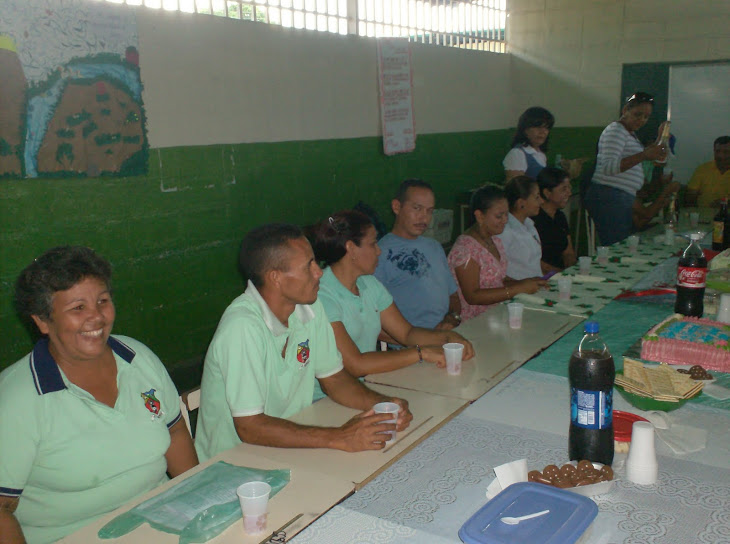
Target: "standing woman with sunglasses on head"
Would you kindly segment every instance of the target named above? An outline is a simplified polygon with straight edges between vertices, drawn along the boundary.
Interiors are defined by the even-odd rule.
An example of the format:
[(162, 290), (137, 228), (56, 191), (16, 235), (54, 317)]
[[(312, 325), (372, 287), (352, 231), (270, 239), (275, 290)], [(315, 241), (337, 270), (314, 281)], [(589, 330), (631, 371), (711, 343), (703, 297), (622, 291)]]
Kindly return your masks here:
[[(632, 211), (637, 192), (645, 182), (641, 163), (646, 160), (656, 161), (665, 158), (667, 150), (656, 142), (644, 148), (635, 133), (648, 121), (653, 109), (653, 97), (646, 93), (638, 92), (628, 98), (622, 109), (620, 118), (606, 127), (599, 139), (595, 171), (585, 197), (585, 206), (594, 220), (600, 241), (602, 245), (609, 245), (627, 238), (632, 233)], [(663, 124), (659, 129), (660, 134)]]

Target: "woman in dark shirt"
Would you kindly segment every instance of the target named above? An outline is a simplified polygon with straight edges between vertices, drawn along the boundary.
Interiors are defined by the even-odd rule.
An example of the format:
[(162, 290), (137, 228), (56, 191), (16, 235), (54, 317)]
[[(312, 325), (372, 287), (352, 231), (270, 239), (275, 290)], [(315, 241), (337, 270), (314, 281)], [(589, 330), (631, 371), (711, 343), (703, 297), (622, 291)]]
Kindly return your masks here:
[(561, 209), (565, 207), (572, 193), (569, 175), (566, 171), (555, 167), (546, 167), (539, 172), (537, 179), (543, 202), (539, 213), (533, 220), (540, 237), (542, 248), (542, 262), (558, 270), (574, 265), (576, 261), (576, 255), (571, 241), (567, 219)]

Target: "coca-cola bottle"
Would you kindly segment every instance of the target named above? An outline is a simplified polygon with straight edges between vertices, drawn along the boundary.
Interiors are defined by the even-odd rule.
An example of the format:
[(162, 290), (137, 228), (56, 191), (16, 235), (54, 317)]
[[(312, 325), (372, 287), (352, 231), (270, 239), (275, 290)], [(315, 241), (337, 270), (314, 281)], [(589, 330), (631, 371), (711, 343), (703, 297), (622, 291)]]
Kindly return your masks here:
[(684, 251), (678, 262), (677, 282), (676, 286), (677, 294), (674, 311), (686, 316), (701, 317), (703, 313), (703, 303), (707, 265), (707, 261), (698, 243), (701, 237), (700, 233), (691, 233), (690, 238), (690, 244)]

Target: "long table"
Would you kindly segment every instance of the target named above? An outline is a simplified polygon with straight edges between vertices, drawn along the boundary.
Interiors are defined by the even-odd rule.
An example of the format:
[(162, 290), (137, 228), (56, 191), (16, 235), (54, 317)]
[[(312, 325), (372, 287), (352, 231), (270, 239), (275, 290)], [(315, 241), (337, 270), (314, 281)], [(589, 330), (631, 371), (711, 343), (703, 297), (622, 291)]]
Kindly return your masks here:
[[(260, 468), (287, 468), (292, 470), (292, 481), (270, 502), (269, 529), (285, 526), (288, 536), (294, 535), (314, 519), (369, 482), (466, 408), (470, 402), (484, 394), (517, 368), (573, 328), (583, 318), (540, 310), (526, 309), (521, 330), (509, 329), (505, 305), (496, 305), (483, 314), (461, 325), (458, 331), (474, 342), (476, 356), (465, 364), (461, 376), (449, 376), (446, 371), (431, 364), (414, 365), (393, 373), (368, 376), (369, 386), (385, 395), (406, 398), (415, 417), (409, 428), (402, 432), (394, 443), (381, 451), (349, 453), (326, 449), (274, 448), (242, 444), (204, 463), (202, 468), (218, 460), (225, 460), (238, 465)], [(325, 426), (340, 426), (358, 412), (344, 407), (324, 398), (290, 418), (298, 423)], [(64, 542), (86, 544), (103, 542), (96, 535), (99, 528), (119, 514), (201, 469), (198, 467), (164, 486), (145, 495), (66, 538)], [(153, 540), (157, 534), (163, 543), (177, 538), (144, 525), (122, 538), (119, 542), (136, 542)], [(245, 535), (240, 521), (211, 541), (212, 543), (259, 542), (262, 538)]]
[[(294, 544), (323, 544), (339, 542), (376, 542), (383, 544), (420, 543), (459, 543), (458, 531), (462, 524), (487, 501), (485, 491), (494, 478), (493, 467), (526, 457), (529, 470), (568, 462), (567, 435), (569, 424), (569, 393), (566, 375), (568, 358), (580, 334), (576, 329), (500, 383), (357, 493), (341, 503), (294, 538)], [(705, 435), (707, 447), (691, 454), (676, 454), (660, 437), (666, 431), (656, 430), (660, 480), (653, 486), (639, 486), (625, 480), (625, 454), (615, 455), (616, 480), (609, 493), (593, 497), (600, 510), (584, 543), (597, 544), (625, 542), (657, 543), (730, 542), (730, 401), (707, 403), (691, 401), (680, 409), (667, 414), (672, 429), (688, 428)], [(595, 317), (641, 314), (633, 303), (614, 301)], [(647, 416), (616, 394), (614, 408)], [(644, 332), (623, 327), (623, 345), (629, 345)], [(622, 344), (616, 341), (618, 327), (607, 337), (608, 346)], [(669, 307), (650, 308), (647, 314), (672, 313)]]
[[(486, 503), (485, 490), (494, 478), (493, 467), (526, 457), (529, 469), (541, 469), (548, 464), (567, 462), (567, 434), (569, 426), (568, 360), (582, 333), (578, 326), (483, 395), (450, 422), (404, 456), (357, 493), (342, 502), (294, 538), (294, 544), (354, 542), (458, 544), (458, 529), (473, 513)], [(609, 493), (593, 497), (600, 510), (583, 542), (594, 544), (629, 542), (653, 543), (730, 542), (730, 403), (702, 397), (665, 416), (671, 427), (667, 430), (657, 430), (657, 451), (660, 469), (658, 484), (644, 487), (625, 480), (625, 454), (615, 455), (616, 482)], [(642, 303), (640, 298), (630, 302), (599, 299), (589, 313), (602, 324), (602, 334), (613, 351), (619, 369), (622, 363), (621, 356), (649, 327), (673, 312), (670, 305)], [(687, 244), (679, 238), (669, 247), (647, 234), (642, 245), (644, 256), (629, 253), (624, 244), (610, 248), (614, 266), (624, 257), (661, 261)], [(706, 440), (706, 446), (692, 453), (678, 453), (661, 438), (679, 432)], [(616, 393), (614, 408), (651, 417), (628, 403)], [(730, 386), (730, 375), (720, 374), (717, 381)], [(545, 305), (528, 299), (538, 309)]]
[(582, 321), (582, 317), (556, 313), (540, 309), (526, 308), (523, 314), (523, 324), (521, 329), (509, 329), (507, 307), (503, 303), (492, 306), (478, 316), (465, 322), (455, 330), (473, 343), (476, 357), (463, 363), (461, 375), (449, 377), (444, 370), (430, 364), (414, 365), (391, 372), (368, 375), (366, 381), (375, 384), (383, 384), (471, 401), (480, 397), (526, 361), (551, 344)]
[[(541, 301), (527, 299), (522, 330), (508, 329), (505, 305), (496, 305), (457, 329), (475, 344), (476, 357), (465, 363), (462, 375), (454, 377), (431, 364), (415, 365), (390, 373), (366, 376), (369, 386), (387, 395), (407, 398), (415, 419), (394, 444), (379, 452), (345, 453), (331, 450), (279, 449), (241, 444), (62, 540), (75, 543), (98, 543), (97, 531), (105, 522), (217, 460), (258, 468), (291, 468), (292, 480), (270, 503), (269, 530), (284, 527), (289, 539), (304, 529), (293, 542), (458, 542), (457, 529), (485, 501), (484, 494), (493, 466), (525, 456), (534, 468), (565, 459), (567, 424), (565, 376), (560, 375), (579, 332), (575, 327), (589, 314), (599, 318), (611, 309), (610, 299), (638, 276), (638, 268), (651, 269), (655, 261), (677, 251), (680, 245), (666, 246), (646, 239), (637, 255), (621, 245), (612, 247), (612, 262), (594, 269), (595, 275), (606, 274), (605, 281), (621, 272), (627, 277), (605, 283), (613, 295), (592, 298), (590, 311), (572, 312), (573, 299), (562, 307), (544, 293)], [(676, 421), (695, 425), (715, 433), (707, 448), (689, 462), (659, 449), (671, 485), (659, 488), (660, 497), (680, 496), (691, 505), (687, 513), (672, 511), (670, 516), (646, 497), (656, 497), (656, 490), (641, 490), (619, 479), (614, 486), (622, 494), (597, 498), (601, 512), (595, 524), (611, 539), (595, 538), (589, 542), (615, 542), (627, 531), (639, 533), (641, 542), (685, 542), (681, 539), (663, 540), (655, 536), (669, 534), (675, 524), (701, 535), (704, 527), (708, 542), (721, 542), (727, 522), (730, 468), (726, 453), (730, 447), (730, 400), (727, 405), (691, 407)], [(324, 399), (291, 418), (296, 422), (319, 425), (341, 425), (357, 412)], [(177, 541), (177, 537), (159, 532), (144, 525), (123, 538), (119, 542)], [(263, 542), (269, 538), (245, 535), (240, 521), (214, 539), (212, 543)], [(596, 280), (577, 281), (579, 296), (589, 298)], [(690, 490), (673, 475), (681, 473), (681, 478), (692, 477)], [(641, 522), (652, 516), (658, 520), (645, 531)], [(639, 515), (633, 519), (629, 507), (639, 507)], [(696, 513), (695, 503), (703, 505)]]
[[(250, 455), (263, 457), (278, 462), (281, 466), (301, 468), (322, 473), (341, 480), (350, 482), (354, 488), (362, 485), (381, 470), (390, 464), (419, 441), (467, 406), (465, 401), (448, 397), (431, 395), (418, 391), (402, 389), (379, 385), (372, 388), (387, 396), (405, 398), (408, 402), (414, 418), (409, 427), (397, 436), (396, 441), (382, 450), (353, 453), (349, 453), (331, 449), (275, 448), (245, 444), (238, 446)], [(359, 412), (339, 405), (325, 397), (302, 411), (290, 419), (301, 424), (327, 426), (340, 426)]]
[[(271, 499), (268, 526), (274, 529), (287, 525), (286, 531), (293, 534), (304, 528), (321, 514), (353, 492), (354, 486), (350, 481), (325, 474), (296, 467), (285, 466), (281, 463), (249, 452), (243, 447), (237, 447), (222, 453), (206, 462), (109, 514), (61, 540), (59, 542), (79, 544), (95, 543), (134, 544), (145, 543), (176, 544), (180, 541), (178, 536), (162, 532), (152, 528), (146, 523), (122, 537), (112, 540), (100, 540), (97, 535), (100, 528), (117, 516), (196, 473), (217, 461), (223, 461), (240, 466), (261, 469), (274, 469), (291, 468), (290, 482), (275, 496)], [(210, 542), (230, 542), (249, 544), (260, 543), (261, 535), (252, 536), (244, 533), (242, 521), (238, 521)]]

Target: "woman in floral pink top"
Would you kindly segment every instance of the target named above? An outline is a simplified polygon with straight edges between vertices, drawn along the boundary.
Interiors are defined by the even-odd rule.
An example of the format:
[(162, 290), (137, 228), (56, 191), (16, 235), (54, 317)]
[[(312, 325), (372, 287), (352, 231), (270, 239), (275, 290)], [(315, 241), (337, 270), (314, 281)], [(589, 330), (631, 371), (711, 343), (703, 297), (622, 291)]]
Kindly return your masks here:
[(448, 256), (449, 265), (458, 283), (462, 319), (469, 319), (478, 315), (487, 309), (489, 305), (508, 300), (520, 293), (534, 294), (541, 286), (547, 285), (543, 280), (529, 279), (516, 281), (506, 276), (507, 260), (502, 242), (495, 235), (502, 233), (507, 222), (509, 212), (507, 199), (502, 189), (488, 184), (475, 192), (471, 200), (471, 211), (475, 219), (475, 224), (462, 235), (458, 237)]

